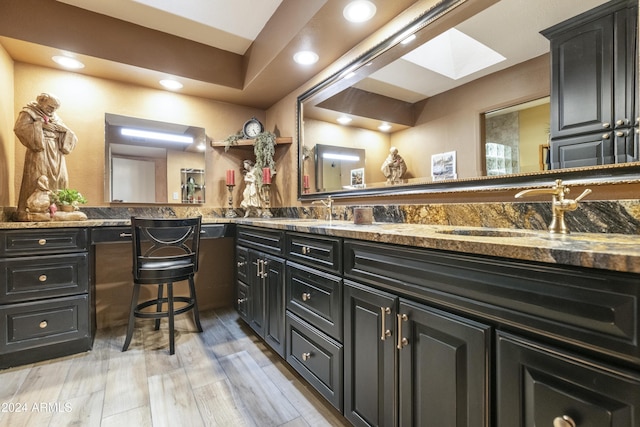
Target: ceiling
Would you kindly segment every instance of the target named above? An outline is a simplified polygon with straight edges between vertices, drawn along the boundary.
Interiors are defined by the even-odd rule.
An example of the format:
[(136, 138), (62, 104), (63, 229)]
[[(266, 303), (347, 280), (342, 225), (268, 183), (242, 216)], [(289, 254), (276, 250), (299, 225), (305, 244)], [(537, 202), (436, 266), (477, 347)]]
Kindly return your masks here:
[[(182, 93), (266, 109), (303, 84), (371, 34), (413, 4), (417, 0), (373, 0), (377, 7), (377, 14), (369, 22), (354, 24), (343, 18), (342, 11), (348, 0), (180, 0), (22, 0), (0, 2), (0, 43), (15, 61), (57, 68), (50, 58), (66, 51), (86, 64), (79, 73), (158, 88), (160, 78), (177, 77), (184, 85)], [(320, 60), (312, 66), (299, 66), (292, 61), (293, 53), (303, 49), (312, 49), (320, 55)]]

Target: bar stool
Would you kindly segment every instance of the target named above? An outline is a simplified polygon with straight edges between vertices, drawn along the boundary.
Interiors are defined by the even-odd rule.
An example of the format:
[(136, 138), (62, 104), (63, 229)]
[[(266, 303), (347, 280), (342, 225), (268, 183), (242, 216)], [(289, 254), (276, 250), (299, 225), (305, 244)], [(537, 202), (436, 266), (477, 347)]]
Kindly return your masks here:
[[(201, 224), (201, 217), (181, 219), (156, 219), (131, 217), (133, 255), (133, 290), (126, 337), (122, 351), (126, 351), (131, 341), (135, 323), (135, 317), (155, 319), (155, 330), (159, 330), (161, 318), (168, 318), (170, 355), (175, 354), (174, 335), (174, 316), (192, 310), (195, 324), (199, 332), (203, 331), (199, 317), (194, 280), (194, 276), (198, 269), (198, 260)], [(138, 302), (141, 286), (154, 285), (158, 287), (157, 298), (142, 302)], [(173, 296), (173, 283), (186, 280), (189, 284), (189, 296)], [(166, 283), (168, 296), (164, 297), (164, 287)], [(144, 309), (156, 306), (155, 311)], [(166, 303), (167, 309), (162, 309)], [(178, 307), (173, 304), (179, 302)]]

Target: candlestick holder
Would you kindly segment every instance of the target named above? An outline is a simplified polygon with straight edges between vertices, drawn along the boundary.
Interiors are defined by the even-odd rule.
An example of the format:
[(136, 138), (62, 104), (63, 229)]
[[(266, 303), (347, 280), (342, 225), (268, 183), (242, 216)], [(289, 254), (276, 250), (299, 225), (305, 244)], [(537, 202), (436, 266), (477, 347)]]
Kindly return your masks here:
[(226, 218), (233, 218), (237, 217), (237, 213), (234, 211), (233, 206), (233, 189), (235, 185), (231, 185), (227, 184), (228, 192), (228, 209), (225, 215)]
[(270, 185), (272, 184), (264, 183), (262, 185), (262, 192), (264, 204), (264, 208), (262, 210), (261, 216), (264, 218), (269, 218), (273, 217), (272, 213), (270, 211)]

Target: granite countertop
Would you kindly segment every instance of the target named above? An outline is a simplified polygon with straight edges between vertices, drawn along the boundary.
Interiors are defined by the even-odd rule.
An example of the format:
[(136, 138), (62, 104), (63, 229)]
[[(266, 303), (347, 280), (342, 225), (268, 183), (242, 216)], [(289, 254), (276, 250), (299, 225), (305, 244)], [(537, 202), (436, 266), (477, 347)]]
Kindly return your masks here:
[(346, 221), (332, 221), (330, 226), (328, 221), (297, 219), (276, 219), (272, 220), (258, 219), (236, 219), (235, 223), (287, 230), (401, 245), (524, 260), (603, 269), (624, 272), (640, 273), (640, 236), (636, 235), (593, 233), (574, 233), (567, 235), (552, 235), (546, 231), (428, 225), (388, 223), (376, 223), (369, 225), (359, 225)]
[[(268, 219), (250, 218), (240, 218), (232, 219), (215, 217), (203, 219), (203, 224), (230, 223), (259, 226), (267, 228), (301, 232), (417, 247), (515, 259), (602, 269), (624, 272), (640, 273), (640, 236), (606, 233), (574, 233), (567, 235), (552, 235), (548, 232), (518, 229), (466, 227), (396, 223), (374, 223), (370, 225), (357, 225), (349, 221), (328, 221), (313, 219), (281, 218)], [(35, 229), (39, 228), (129, 226), (130, 219), (90, 219), (82, 222), (63, 221), (41, 222), (0, 222), (0, 229)]]

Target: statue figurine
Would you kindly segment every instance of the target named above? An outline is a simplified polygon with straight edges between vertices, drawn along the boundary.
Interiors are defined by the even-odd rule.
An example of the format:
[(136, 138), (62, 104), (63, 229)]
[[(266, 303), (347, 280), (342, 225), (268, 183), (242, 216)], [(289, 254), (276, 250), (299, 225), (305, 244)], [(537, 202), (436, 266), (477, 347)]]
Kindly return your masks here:
[(29, 197), (39, 190), (41, 184), (40, 180), (44, 175), (48, 182), (48, 190), (52, 192), (68, 187), (68, 175), (64, 156), (70, 153), (75, 147), (77, 143), (77, 138), (74, 132), (69, 129), (56, 114), (56, 110), (60, 107), (60, 100), (52, 94), (42, 93), (34, 101), (27, 104), (19, 114), (14, 127), (14, 131), (19, 140), (27, 149), (25, 156), (24, 168), (17, 208), (17, 219), (23, 221), (30, 221), (27, 206)]
[(240, 207), (245, 209), (245, 213), (244, 217), (246, 218), (250, 216), (260, 216), (261, 200), (257, 185), (256, 167), (255, 167), (253, 162), (249, 160), (244, 160), (242, 173), (244, 174), (245, 189), (243, 191), (243, 199), (240, 204)]
[(398, 150), (395, 146), (390, 148), (390, 153), (382, 165), (381, 170), (387, 180), (387, 184), (394, 184), (402, 182), (402, 177), (407, 169), (404, 159), (398, 154)]

